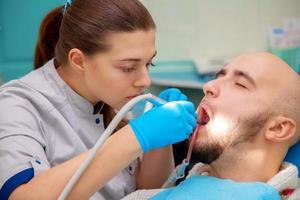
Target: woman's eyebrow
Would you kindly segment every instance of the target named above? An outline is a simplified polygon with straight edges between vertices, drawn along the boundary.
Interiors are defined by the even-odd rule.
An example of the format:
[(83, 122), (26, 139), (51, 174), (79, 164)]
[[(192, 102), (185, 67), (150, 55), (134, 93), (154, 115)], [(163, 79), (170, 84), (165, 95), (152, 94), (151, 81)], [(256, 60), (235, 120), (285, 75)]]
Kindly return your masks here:
[[(142, 60), (139, 58), (127, 58), (118, 60), (119, 61), (128, 61), (139, 62)], [(150, 60), (151, 60), (157, 55), (157, 51), (155, 51), (155, 52), (152, 56)]]

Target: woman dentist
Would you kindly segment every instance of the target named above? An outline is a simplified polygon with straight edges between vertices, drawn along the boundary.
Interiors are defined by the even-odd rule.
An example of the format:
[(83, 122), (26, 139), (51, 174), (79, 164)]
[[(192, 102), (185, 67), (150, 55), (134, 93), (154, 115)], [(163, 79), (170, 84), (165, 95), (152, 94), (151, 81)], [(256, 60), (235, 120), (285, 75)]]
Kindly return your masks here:
[[(137, 0), (77, 0), (66, 4), (62, 13), (61, 8), (54, 10), (44, 23), (49, 24), (57, 24), (60, 30), (51, 29), (51, 26), (45, 26), (44, 34), (49, 34), (49, 38), (38, 41), (36, 61), (41, 61), (38, 56), (49, 55), (54, 58), (43, 58), (47, 61), (43, 66), (20, 79), (8, 83), (0, 88), (0, 199), (57, 199), (66, 184), (85, 158), (112, 118), (114, 110), (118, 110), (132, 98), (142, 93), (150, 84), (148, 70), (156, 53), (155, 44), (155, 23), (145, 7)], [(154, 108), (137, 118), (132, 120), (113, 134), (104, 144), (68, 196), (69, 199), (119, 199), (138, 188), (159, 188), (174, 168), (171, 144), (184, 140), (190, 135), (196, 124), (195, 110), (193, 104), (187, 101), (174, 101)], [(161, 95), (166, 101), (179, 100), (186, 100), (185, 96), (175, 89), (165, 90)], [(40, 45), (54, 45), (52, 37), (59, 37), (54, 51), (39, 52)]]

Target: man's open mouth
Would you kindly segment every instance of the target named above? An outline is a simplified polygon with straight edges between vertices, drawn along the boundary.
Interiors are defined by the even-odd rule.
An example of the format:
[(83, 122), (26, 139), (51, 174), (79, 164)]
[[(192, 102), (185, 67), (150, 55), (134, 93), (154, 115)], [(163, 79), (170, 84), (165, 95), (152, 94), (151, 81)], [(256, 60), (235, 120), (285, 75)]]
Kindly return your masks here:
[(197, 123), (201, 125), (205, 125), (209, 122), (210, 118), (206, 110), (202, 107), (201, 108), (201, 109), (198, 115)]

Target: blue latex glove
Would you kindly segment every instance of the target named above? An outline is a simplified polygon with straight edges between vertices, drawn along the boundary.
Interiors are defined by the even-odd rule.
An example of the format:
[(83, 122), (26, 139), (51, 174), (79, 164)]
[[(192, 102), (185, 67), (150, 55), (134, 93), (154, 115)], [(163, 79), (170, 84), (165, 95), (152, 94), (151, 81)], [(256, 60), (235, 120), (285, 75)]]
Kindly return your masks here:
[(149, 199), (152, 200), (210, 200), (260, 200), (279, 200), (281, 199), (278, 192), (271, 186), (265, 183), (260, 182), (242, 183), (235, 182), (231, 180), (227, 179), (219, 179), (214, 177), (206, 176), (192, 176), (179, 184), (179, 185), (173, 188), (167, 189), (160, 193)]
[(187, 96), (182, 93), (179, 89), (175, 88), (168, 88), (170, 89), (163, 90), (159, 95), (160, 98), (168, 102), (175, 101), (186, 101), (188, 99)]
[(134, 132), (139, 143), (143, 151), (146, 152), (156, 148), (160, 148), (172, 144), (185, 140), (192, 132), (196, 125), (196, 116), (195, 109), (194, 105), (190, 102), (186, 101), (173, 101), (160, 106), (158, 105), (142, 115), (134, 119), (129, 121), (129, 123)]

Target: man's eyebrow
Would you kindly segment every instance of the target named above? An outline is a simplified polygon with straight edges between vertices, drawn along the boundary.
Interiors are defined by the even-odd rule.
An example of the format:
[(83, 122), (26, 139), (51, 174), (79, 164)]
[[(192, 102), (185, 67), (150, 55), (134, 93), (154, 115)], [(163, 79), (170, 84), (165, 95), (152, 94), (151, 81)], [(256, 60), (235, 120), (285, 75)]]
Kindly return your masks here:
[(215, 75), (215, 79), (216, 78), (221, 75), (225, 75), (226, 73), (225, 67), (230, 63), (226, 63), (221, 67), (221, 71), (220, 69)]
[[(120, 61), (128, 61), (139, 62), (142, 60), (139, 58), (128, 58), (124, 59), (117, 60)], [(151, 60), (157, 55), (157, 51), (155, 51), (155, 52), (151, 58), (150, 60)]]
[[(248, 81), (254, 86), (256, 87), (256, 84), (253, 78), (247, 73), (243, 71), (239, 70), (234, 70), (234, 74), (235, 76), (239, 76), (244, 78)], [(217, 72), (215, 77), (217, 78), (218, 76), (222, 75), (226, 75), (227, 71), (226, 73), (226, 69), (222, 69), (218, 72)]]
[(226, 70), (224, 69), (222, 69), (215, 74), (215, 78), (219, 77), (221, 75), (225, 75), (226, 74)]

